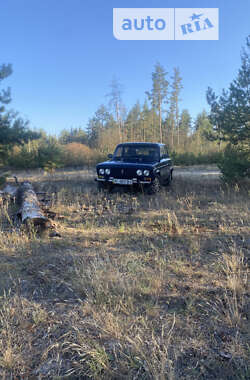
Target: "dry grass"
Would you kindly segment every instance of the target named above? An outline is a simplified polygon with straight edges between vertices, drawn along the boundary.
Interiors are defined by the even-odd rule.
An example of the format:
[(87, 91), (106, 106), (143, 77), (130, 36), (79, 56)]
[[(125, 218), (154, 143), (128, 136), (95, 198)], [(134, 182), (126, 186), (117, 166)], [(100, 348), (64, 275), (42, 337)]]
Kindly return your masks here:
[(91, 176), (81, 176), (77, 172), (69, 177), (63, 175), (37, 176), (33, 173), (31, 179), (38, 190), (56, 194), (52, 201), (52, 210), (62, 216), (54, 222), (61, 237), (50, 238), (46, 235), (40, 236), (19, 230), (9, 215), (14, 211), (11, 205), (1, 205), (0, 213), (0, 379), (248, 379), (250, 375), (249, 359), (250, 353), (250, 302), (248, 273), (250, 252), (249, 217), (249, 193), (245, 187), (233, 189), (222, 187), (215, 178), (189, 178), (179, 176), (170, 190), (162, 190), (158, 196), (148, 196), (116, 192), (109, 194), (98, 194)]

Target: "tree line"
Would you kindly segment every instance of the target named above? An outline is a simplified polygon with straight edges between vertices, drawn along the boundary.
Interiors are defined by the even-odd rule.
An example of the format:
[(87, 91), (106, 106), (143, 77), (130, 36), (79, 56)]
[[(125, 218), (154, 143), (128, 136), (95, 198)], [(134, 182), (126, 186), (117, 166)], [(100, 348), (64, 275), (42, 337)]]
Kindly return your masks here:
[[(62, 131), (58, 137), (49, 136), (43, 131), (31, 131), (28, 122), (19, 117), (17, 113), (6, 109), (11, 100), (10, 89), (3, 89), (0, 93), (0, 165), (12, 166), (26, 168), (92, 165), (108, 153), (112, 152), (117, 143), (128, 141), (154, 141), (166, 143), (176, 163), (184, 164), (205, 163), (218, 163), (228, 177), (232, 169), (232, 162), (238, 162), (232, 170), (240, 172), (242, 177), (249, 174), (249, 125), (250, 121), (249, 100), (249, 84), (250, 78), (249, 49), (250, 45), (248, 36), (246, 45), (241, 55), (241, 65), (236, 79), (232, 81), (227, 91), (223, 90), (222, 96), (217, 96), (210, 87), (207, 91), (207, 101), (210, 108), (209, 114), (203, 109), (193, 121), (188, 109), (181, 109), (181, 94), (183, 87), (183, 82), (180, 71), (176, 66), (171, 74), (167, 73), (163, 65), (157, 62), (151, 75), (152, 79), (151, 89), (145, 92), (145, 99), (142, 104), (138, 101), (128, 110), (124, 104), (123, 99), (123, 86), (115, 77), (111, 82), (106, 104), (100, 105), (85, 127), (77, 127)], [(3, 64), (0, 68), (0, 83), (12, 73), (12, 66)]]
[(152, 76), (152, 87), (149, 91), (145, 91), (145, 100), (141, 105), (138, 100), (130, 109), (126, 109), (122, 99), (123, 91), (123, 86), (117, 79), (113, 79), (110, 86), (110, 91), (107, 95), (108, 99), (108, 105), (101, 104), (95, 113), (89, 120), (87, 127), (87, 131), (88, 143), (90, 147), (97, 147), (103, 152), (111, 151), (117, 143), (128, 141), (150, 141), (166, 143), (172, 153), (183, 153), (206, 154), (210, 152), (215, 152), (219, 150), (218, 144), (209, 142), (205, 136), (212, 130), (212, 125), (209, 120), (209, 117), (205, 110), (201, 111), (193, 122), (189, 112), (186, 108), (181, 110), (181, 91), (183, 88), (182, 79), (178, 68), (173, 68), (173, 74), (169, 77), (163, 66), (159, 63), (156, 63)]

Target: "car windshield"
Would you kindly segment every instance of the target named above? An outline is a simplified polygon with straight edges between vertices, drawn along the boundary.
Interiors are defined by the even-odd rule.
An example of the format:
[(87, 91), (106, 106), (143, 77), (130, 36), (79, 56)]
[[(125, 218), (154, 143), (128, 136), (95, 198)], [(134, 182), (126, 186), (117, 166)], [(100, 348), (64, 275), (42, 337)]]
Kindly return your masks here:
[(146, 162), (146, 163), (158, 161), (159, 159), (159, 152), (156, 146), (148, 145), (150, 146), (134, 145), (120, 145), (122, 146), (118, 146), (114, 154), (113, 159), (113, 160), (117, 161), (130, 162)]

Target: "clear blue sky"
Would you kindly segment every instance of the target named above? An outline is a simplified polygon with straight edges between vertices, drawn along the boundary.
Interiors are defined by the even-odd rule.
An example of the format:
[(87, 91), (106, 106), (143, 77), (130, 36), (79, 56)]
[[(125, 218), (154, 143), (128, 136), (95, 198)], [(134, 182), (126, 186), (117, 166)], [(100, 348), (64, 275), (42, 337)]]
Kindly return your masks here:
[[(142, 103), (145, 97), (144, 93), (151, 88), (151, 74), (154, 65), (158, 60), (170, 73), (175, 65), (179, 67), (183, 78), (183, 86), (181, 108), (188, 108), (193, 117), (207, 106), (205, 96), (206, 89), (209, 85), (218, 92), (229, 84), (236, 74), (240, 65), (240, 51), (250, 30), (250, 1), (246, 0), (173, 0), (169, 1), (129, 0), (124, 1), (82, 0), (1, 0), (0, 23), (0, 63), (12, 63), (14, 74), (2, 83), (12, 88), (12, 108), (19, 111), (22, 116), (29, 119), (32, 127), (41, 128), (52, 134), (58, 134), (62, 129), (80, 125), (86, 127), (87, 122), (100, 104), (107, 102), (105, 96), (109, 91), (109, 84), (113, 76), (118, 77), (124, 86), (124, 102), (128, 108), (139, 99)], [(113, 36), (113, 7), (167, 7), (185, 8), (218, 7), (220, 11), (220, 41), (118, 41)]]

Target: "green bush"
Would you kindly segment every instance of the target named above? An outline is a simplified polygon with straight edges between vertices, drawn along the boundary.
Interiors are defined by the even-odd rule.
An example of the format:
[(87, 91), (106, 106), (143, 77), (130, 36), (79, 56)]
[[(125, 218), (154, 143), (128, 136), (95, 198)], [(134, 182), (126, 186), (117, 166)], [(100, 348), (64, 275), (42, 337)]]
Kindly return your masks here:
[(61, 146), (57, 142), (54, 138), (42, 138), (38, 140), (32, 141), (22, 146), (15, 146), (12, 151), (8, 159), (8, 166), (20, 169), (27, 169), (42, 168), (46, 167), (49, 163), (53, 162), (56, 167), (60, 167), (62, 163), (63, 154)]
[(233, 146), (235, 145), (228, 144), (220, 161), (218, 165), (222, 173), (222, 178), (225, 182), (230, 183), (237, 182), (244, 178), (250, 178), (250, 151), (248, 145), (239, 145)]

